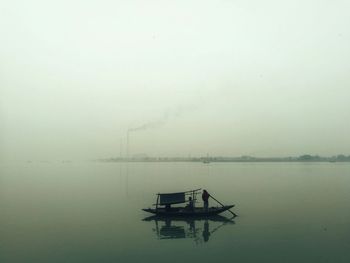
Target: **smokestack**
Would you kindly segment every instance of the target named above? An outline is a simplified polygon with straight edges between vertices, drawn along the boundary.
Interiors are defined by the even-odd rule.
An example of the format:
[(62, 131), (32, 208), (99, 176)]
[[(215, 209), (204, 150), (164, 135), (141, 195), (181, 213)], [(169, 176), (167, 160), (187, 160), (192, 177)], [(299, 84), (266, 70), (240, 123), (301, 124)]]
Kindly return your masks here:
[(121, 161), (123, 157), (123, 141), (121, 137), (120, 142), (120, 156), (119, 157)]
[(127, 152), (127, 156), (126, 154), (127, 160), (129, 160), (130, 155), (129, 157), (130, 152), (129, 147), (129, 141), (130, 133), (130, 129), (128, 129), (127, 132), (127, 143), (126, 141), (127, 145), (126, 146), (127, 150), (126, 148)]

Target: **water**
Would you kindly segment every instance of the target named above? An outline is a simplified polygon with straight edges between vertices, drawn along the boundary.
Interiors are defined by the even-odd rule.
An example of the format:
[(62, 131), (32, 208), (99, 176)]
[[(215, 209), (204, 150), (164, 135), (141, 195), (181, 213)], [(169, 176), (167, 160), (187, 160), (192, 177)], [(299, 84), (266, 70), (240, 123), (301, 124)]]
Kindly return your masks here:
[[(336, 262), (348, 262), (350, 257), (350, 164), (344, 163), (136, 163), (129, 164), (111, 163), (29, 163), (25, 164), (1, 164), (0, 172), (0, 262), (8, 263), (17, 262), (207, 262)], [(234, 210), (239, 215), (233, 222), (224, 220), (142, 221), (149, 215), (140, 210), (155, 203), (155, 193), (200, 188), (205, 188), (217, 199), (227, 204), (236, 203)], [(230, 218), (230, 213), (225, 212), (223, 216)], [(216, 205), (211, 199), (209, 205)]]

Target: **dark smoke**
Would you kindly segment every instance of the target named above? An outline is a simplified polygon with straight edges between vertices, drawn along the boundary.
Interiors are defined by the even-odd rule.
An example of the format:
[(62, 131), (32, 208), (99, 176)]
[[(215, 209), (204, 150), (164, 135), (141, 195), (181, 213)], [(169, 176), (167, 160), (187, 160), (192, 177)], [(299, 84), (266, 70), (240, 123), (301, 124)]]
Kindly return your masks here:
[(172, 119), (177, 118), (182, 116), (190, 111), (194, 110), (196, 108), (193, 106), (181, 106), (183, 107), (179, 107), (174, 110), (170, 110), (165, 113), (162, 118), (148, 122), (136, 127), (128, 129), (128, 132), (133, 132), (142, 131), (150, 129), (158, 128), (164, 125)]

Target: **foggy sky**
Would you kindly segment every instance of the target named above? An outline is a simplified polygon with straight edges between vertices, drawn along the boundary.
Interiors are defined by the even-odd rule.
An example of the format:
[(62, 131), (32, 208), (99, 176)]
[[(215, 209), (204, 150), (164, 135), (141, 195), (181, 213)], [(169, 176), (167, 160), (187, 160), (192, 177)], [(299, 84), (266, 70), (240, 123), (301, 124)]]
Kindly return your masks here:
[[(130, 133), (130, 154), (145, 153), (153, 156), (224, 155), (286, 156), (306, 153), (328, 155), (341, 153), (350, 154), (349, 126), (350, 99), (350, 1), (324, 0), (262, 1), (254, 0), (190, 1), (143, 1), (139, 0), (117, 1), (75, 1), (14, 0), (2, 2), (0, 13), (0, 160), (31, 160), (96, 158), (118, 156), (126, 153), (126, 131), (145, 126), (147, 128)], [(160, 124), (148, 127), (151, 122)]]

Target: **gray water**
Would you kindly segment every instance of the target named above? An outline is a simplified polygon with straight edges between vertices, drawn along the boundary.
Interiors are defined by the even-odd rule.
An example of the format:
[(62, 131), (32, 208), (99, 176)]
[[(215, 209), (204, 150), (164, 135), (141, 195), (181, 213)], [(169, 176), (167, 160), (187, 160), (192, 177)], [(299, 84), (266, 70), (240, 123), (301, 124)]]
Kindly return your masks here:
[[(147, 262), (234, 262), (350, 262), (350, 164), (344, 163), (134, 163), (29, 163), (25, 164), (0, 164), (0, 262)], [(240, 215), (232, 221), (214, 220), (160, 221), (156, 220), (144, 221), (149, 215), (140, 209), (150, 207), (155, 201), (155, 192), (175, 192), (205, 187), (214, 197), (226, 204), (235, 204), (234, 212)], [(223, 216), (229, 219), (232, 215), (226, 211)], [(210, 206), (217, 205), (210, 199)]]

